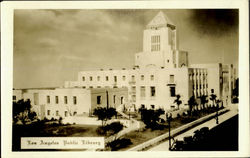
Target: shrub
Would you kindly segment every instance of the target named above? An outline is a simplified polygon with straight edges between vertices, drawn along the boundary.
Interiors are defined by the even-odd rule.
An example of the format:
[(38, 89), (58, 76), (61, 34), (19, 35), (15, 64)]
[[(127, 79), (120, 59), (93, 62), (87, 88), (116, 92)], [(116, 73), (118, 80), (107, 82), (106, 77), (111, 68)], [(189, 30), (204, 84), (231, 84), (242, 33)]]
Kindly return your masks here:
[(177, 117), (178, 118), (182, 117), (181, 116), (178, 112)]
[(132, 144), (131, 140), (126, 138), (121, 138), (123, 139), (118, 139), (108, 143), (107, 146), (109, 146), (111, 149), (111, 151), (115, 151), (119, 149), (124, 148)]
[(105, 135), (106, 133), (105, 127), (101, 126), (96, 129), (97, 134), (101, 135)]

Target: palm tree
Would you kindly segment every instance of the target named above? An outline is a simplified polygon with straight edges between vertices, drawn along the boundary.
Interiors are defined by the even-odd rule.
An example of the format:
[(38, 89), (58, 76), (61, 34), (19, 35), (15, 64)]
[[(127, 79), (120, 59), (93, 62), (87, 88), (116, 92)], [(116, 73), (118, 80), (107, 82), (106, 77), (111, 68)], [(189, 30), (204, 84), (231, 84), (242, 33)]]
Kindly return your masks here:
[(200, 95), (200, 100), (203, 110), (205, 108), (205, 104), (208, 103), (207, 96), (206, 95), (202, 95), (201, 97)]
[(215, 103), (217, 96), (215, 95), (213, 90), (211, 90), (210, 100), (213, 102), (213, 108), (215, 105)]
[(180, 99), (181, 96), (178, 94), (176, 96), (176, 100), (175, 98), (174, 103), (176, 103), (178, 107), (178, 111), (179, 110), (179, 106), (183, 103), (182, 102)]
[(188, 101), (189, 109), (191, 115), (192, 110), (194, 106), (198, 105), (194, 96), (191, 96)]

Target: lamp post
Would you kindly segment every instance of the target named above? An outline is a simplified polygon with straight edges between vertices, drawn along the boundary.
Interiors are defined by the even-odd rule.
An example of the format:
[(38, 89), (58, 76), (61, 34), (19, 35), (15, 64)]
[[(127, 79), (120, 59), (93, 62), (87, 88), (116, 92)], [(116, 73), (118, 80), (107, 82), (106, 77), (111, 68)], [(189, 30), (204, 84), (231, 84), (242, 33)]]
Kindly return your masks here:
[(109, 98), (108, 91), (106, 89), (106, 93), (107, 103), (107, 110), (109, 107)]
[(216, 110), (216, 124), (219, 124), (219, 119), (218, 121), (219, 118), (218, 117), (219, 105), (218, 106), (219, 103), (217, 101)]
[(170, 134), (171, 128), (172, 115), (170, 112), (169, 116), (167, 112), (166, 114), (166, 118), (169, 126), (169, 150), (171, 150), (171, 132)]

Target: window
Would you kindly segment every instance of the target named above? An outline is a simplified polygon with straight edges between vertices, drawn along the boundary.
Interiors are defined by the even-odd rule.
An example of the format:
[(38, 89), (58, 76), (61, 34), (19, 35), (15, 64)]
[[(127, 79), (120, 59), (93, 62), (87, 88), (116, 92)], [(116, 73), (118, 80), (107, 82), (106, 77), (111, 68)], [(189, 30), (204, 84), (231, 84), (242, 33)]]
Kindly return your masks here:
[(68, 111), (65, 111), (65, 117), (69, 116), (68, 115)]
[(56, 114), (56, 116), (59, 116), (59, 111), (57, 109)]
[(174, 83), (174, 75), (170, 75), (170, 83)]
[(145, 86), (141, 86), (140, 89), (140, 95), (141, 97), (145, 97)]
[(68, 103), (67, 96), (64, 96), (64, 104), (67, 104)]
[(114, 76), (114, 82), (117, 82), (117, 76)]
[(76, 110), (73, 114), (74, 116), (78, 114), (77, 113)]
[(151, 97), (155, 97), (155, 87), (150, 87), (151, 91)]
[(83, 75), (82, 80), (83, 81), (85, 81), (85, 77)]
[(50, 113), (50, 110), (47, 110), (47, 114), (49, 117)]
[(121, 103), (122, 105), (124, 101), (124, 97), (121, 97)]
[(16, 100), (16, 96), (14, 94), (13, 98), (14, 102)]
[(152, 36), (151, 39), (151, 51), (160, 51), (160, 36), (158, 35), (156, 36)]
[(135, 76), (133, 74), (131, 77), (132, 81), (135, 81)]
[(150, 78), (152, 82), (154, 79), (154, 75), (151, 75)]
[(141, 80), (144, 80), (144, 75), (141, 75)]
[(93, 88), (93, 86), (88, 87), (91, 88)]
[(155, 107), (155, 105), (151, 105), (151, 108), (154, 109)]
[(175, 96), (175, 87), (170, 87), (170, 96), (173, 97)]
[(97, 76), (97, 81), (100, 81), (100, 76)]
[(132, 86), (132, 91), (135, 92), (136, 90), (136, 86)]
[(113, 95), (113, 102), (115, 105), (116, 99), (116, 95)]
[(56, 103), (57, 105), (59, 102), (58, 96), (55, 97)]
[(47, 96), (47, 102), (49, 105), (50, 101), (50, 96)]
[(110, 80), (109, 79), (107, 75), (106, 77), (106, 81)]
[(101, 97), (102, 96), (97, 96), (97, 104), (100, 105), (102, 100)]
[(122, 76), (123, 81), (125, 81), (126, 80), (126, 76)]
[(73, 104), (75, 104), (76, 106), (77, 102), (77, 97), (75, 96), (73, 96)]
[(91, 81), (94, 79), (92, 78), (94, 77), (90, 76), (89, 79)]

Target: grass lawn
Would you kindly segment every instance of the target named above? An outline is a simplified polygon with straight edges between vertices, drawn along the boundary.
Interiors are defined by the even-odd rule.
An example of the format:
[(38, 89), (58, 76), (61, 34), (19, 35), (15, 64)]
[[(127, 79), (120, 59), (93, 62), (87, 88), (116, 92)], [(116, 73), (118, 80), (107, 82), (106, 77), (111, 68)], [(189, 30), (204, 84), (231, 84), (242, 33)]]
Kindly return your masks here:
[(20, 151), (20, 138), (23, 137), (91, 137), (102, 136), (97, 134), (96, 130), (98, 126), (86, 125), (67, 125), (49, 124), (45, 124), (33, 123), (35, 124), (23, 125), (13, 125), (13, 131), (12, 150), (15, 151)]
[[(123, 151), (138, 145), (156, 137), (168, 132), (168, 124), (166, 123), (163, 124), (164, 128), (165, 129), (157, 130), (152, 130), (147, 128), (141, 131), (137, 130), (138, 131), (133, 131), (123, 136), (123, 138), (127, 138), (131, 140), (132, 144), (124, 148), (118, 150)], [(171, 130), (172, 130), (179, 127), (183, 125), (191, 122), (207, 115), (212, 113), (216, 111), (215, 109), (208, 109), (210, 110), (203, 111), (199, 111), (197, 115), (193, 116), (182, 116), (179, 118), (174, 118), (171, 122)]]

